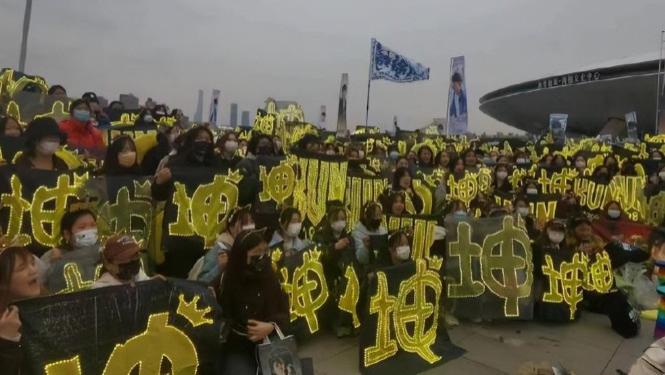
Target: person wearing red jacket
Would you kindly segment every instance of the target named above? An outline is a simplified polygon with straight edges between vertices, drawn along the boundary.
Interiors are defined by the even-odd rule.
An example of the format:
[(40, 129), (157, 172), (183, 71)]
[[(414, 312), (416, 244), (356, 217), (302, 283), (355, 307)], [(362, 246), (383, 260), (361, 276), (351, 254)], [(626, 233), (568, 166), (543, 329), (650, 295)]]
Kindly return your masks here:
[(79, 99), (71, 103), (70, 110), (70, 118), (62, 121), (59, 125), (61, 131), (67, 134), (67, 142), (70, 147), (75, 149), (89, 157), (99, 160), (104, 158), (106, 146), (104, 144), (101, 131), (96, 128), (92, 121), (90, 105), (85, 100)]

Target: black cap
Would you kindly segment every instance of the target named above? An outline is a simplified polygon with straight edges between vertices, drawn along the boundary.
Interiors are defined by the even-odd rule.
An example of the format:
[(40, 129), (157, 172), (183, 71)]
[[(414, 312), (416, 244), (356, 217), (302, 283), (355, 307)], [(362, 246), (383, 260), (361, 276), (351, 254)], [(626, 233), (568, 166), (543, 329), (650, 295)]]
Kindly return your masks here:
[(61, 132), (56, 121), (50, 117), (41, 117), (31, 121), (28, 125), (24, 135), (26, 139), (26, 144), (35, 142), (47, 136), (56, 136), (60, 138), (60, 143), (63, 144), (66, 142), (67, 136), (65, 133)]
[(82, 99), (90, 103), (90, 102), (94, 102), (99, 104), (99, 101), (96, 94), (93, 92), (87, 92), (82, 95)]
[(570, 219), (569, 224), (570, 229), (574, 229), (583, 224), (591, 225), (591, 222), (588, 217), (587, 217), (583, 215), (579, 215), (581, 216), (577, 216)]

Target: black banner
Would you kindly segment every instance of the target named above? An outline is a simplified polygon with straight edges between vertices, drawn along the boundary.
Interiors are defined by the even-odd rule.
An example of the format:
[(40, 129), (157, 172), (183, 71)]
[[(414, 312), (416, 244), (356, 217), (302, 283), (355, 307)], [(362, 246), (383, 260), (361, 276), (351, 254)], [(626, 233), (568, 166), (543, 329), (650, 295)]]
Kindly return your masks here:
[(364, 317), (360, 335), (360, 368), (363, 374), (411, 374), (420, 372), (461, 356), (464, 350), (451, 344), (439, 313), (442, 291), (442, 284), (440, 272), (441, 260), (420, 260), (409, 262), (396, 266), (383, 269), (375, 274), (370, 282), (368, 294), (369, 298), (363, 312)]
[(65, 375), (102, 374), (128, 374), (134, 369), (140, 366), (140, 372), (148, 374), (168, 373), (179, 374), (212, 374), (214, 364), (219, 355), (220, 310), (212, 293), (199, 284), (177, 280), (154, 280), (130, 286), (107, 287), (88, 291), (28, 300), (18, 303), (22, 325), (22, 342), (26, 360), (34, 374)]

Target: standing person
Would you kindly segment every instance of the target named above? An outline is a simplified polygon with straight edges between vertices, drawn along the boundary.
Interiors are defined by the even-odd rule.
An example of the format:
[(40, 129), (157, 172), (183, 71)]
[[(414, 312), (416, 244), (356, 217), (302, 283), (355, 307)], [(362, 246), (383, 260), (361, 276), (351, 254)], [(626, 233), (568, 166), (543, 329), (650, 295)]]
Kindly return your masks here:
[(65, 171), (69, 169), (66, 163), (62, 159), (55, 155), (60, 146), (65, 143), (66, 135), (60, 131), (56, 122), (51, 117), (44, 117), (33, 120), (29, 123), (25, 133), (25, 140), (23, 153), (18, 158), (15, 163), (17, 171), (34, 169), (56, 171)]
[(223, 351), (222, 368), (221, 374), (227, 375), (248, 374), (256, 374), (258, 370), (257, 346), (275, 330), (275, 324), (285, 331), (289, 320), (289, 305), (287, 296), (283, 291), (278, 279), (271, 266), (270, 258), (267, 254), (268, 247), (264, 238), (265, 230), (250, 230), (239, 233), (231, 250), (227, 269), (219, 297), (224, 317), (231, 328)]
[(141, 162), (141, 168), (144, 175), (154, 175), (157, 171), (158, 167), (163, 159), (169, 155), (174, 155), (176, 148), (176, 139), (181, 135), (182, 129), (179, 125), (175, 125), (171, 126), (159, 126), (158, 131), (156, 136), (157, 144), (146, 152)]
[(81, 98), (71, 103), (70, 108), (70, 118), (62, 121), (59, 125), (61, 131), (67, 134), (67, 142), (70, 147), (77, 149), (86, 155), (99, 160), (103, 159), (105, 152), (105, 146), (101, 132), (94, 126), (92, 119), (91, 108), (89, 103)]
[(42, 292), (35, 260), (31, 253), (25, 247), (8, 247), (0, 250), (0, 367), (2, 374), (11, 375), (30, 374), (29, 365), (24, 359), (21, 343), (21, 322), (19, 318), (19, 309), (11, 304), (21, 300), (38, 297)]
[(107, 151), (104, 163), (101, 168), (97, 173), (99, 175), (115, 176), (120, 175), (142, 175), (141, 169), (137, 162), (137, 151), (136, 146), (132, 138), (127, 135), (122, 135), (113, 140)]
[(214, 153), (213, 146), (213, 135), (211, 131), (204, 127), (196, 127), (191, 129), (186, 133), (184, 143), (177, 155), (169, 159), (164, 168), (158, 170), (154, 178), (154, 182), (151, 187), (154, 199), (163, 201), (169, 198), (169, 194), (173, 186), (171, 168), (182, 168), (186, 169), (195, 168), (209, 168), (213, 170), (221, 170), (223, 166), (220, 157)]
[(134, 239), (127, 235), (113, 235), (107, 240), (102, 253), (102, 263), (103, 265), (101, 277), (93, 284), (93, 289), (111, 286), (115, 286), (129, 284), (133, 285), (138, 282), (145, 281), (150, 279), (145, 273), (142, 268), (140, 256), (140, 248)]

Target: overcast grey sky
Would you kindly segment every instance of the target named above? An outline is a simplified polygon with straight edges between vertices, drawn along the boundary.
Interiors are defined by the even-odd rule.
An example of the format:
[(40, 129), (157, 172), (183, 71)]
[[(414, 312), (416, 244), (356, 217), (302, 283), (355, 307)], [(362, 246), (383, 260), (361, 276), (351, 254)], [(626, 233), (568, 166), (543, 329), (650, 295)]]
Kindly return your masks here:
[[(512, 130), (478, 111), (478, 99), (486, 93), (500, 87), (617, 58), (659, 51), (659, 33), (665, 26), (665, 0), (410, 0), (281, 0), (34, 0), (26, 71), (44, 76), (50, 84), (62, 83), (73, 96), (91, 90), (112, 100), (120, 93), (133, 92), (143, 100), (148, 96), (193, 114), (199, 87), (205, 90), (204, 112), (208, 108), (211, 89), (222, 89), (221, 119), (228, 123), (229, 104), (236, 101), (242, 109), (255, 111), (268, 96), (302, 103), (308, 120), (316, 123), (320, 105), (328, 105), (328, 129), (335, 125), (340, 76), (344, 71), (350, 74), (349, 101), (349, 125), (364, 123), (370, 41), (373, 36), (391, 48), (431, 68), (431, 80), (407, 85), (374, 80), (372, 88), (370, 123), (391, 127), (393, 115), (398, 115), (401, 127), (416, 128), (445, 113), (450, 57), (465, 54), (471, 132)], [(23, 0), (0, 0), (0, 67), (17, 67), (24, 7)]]

